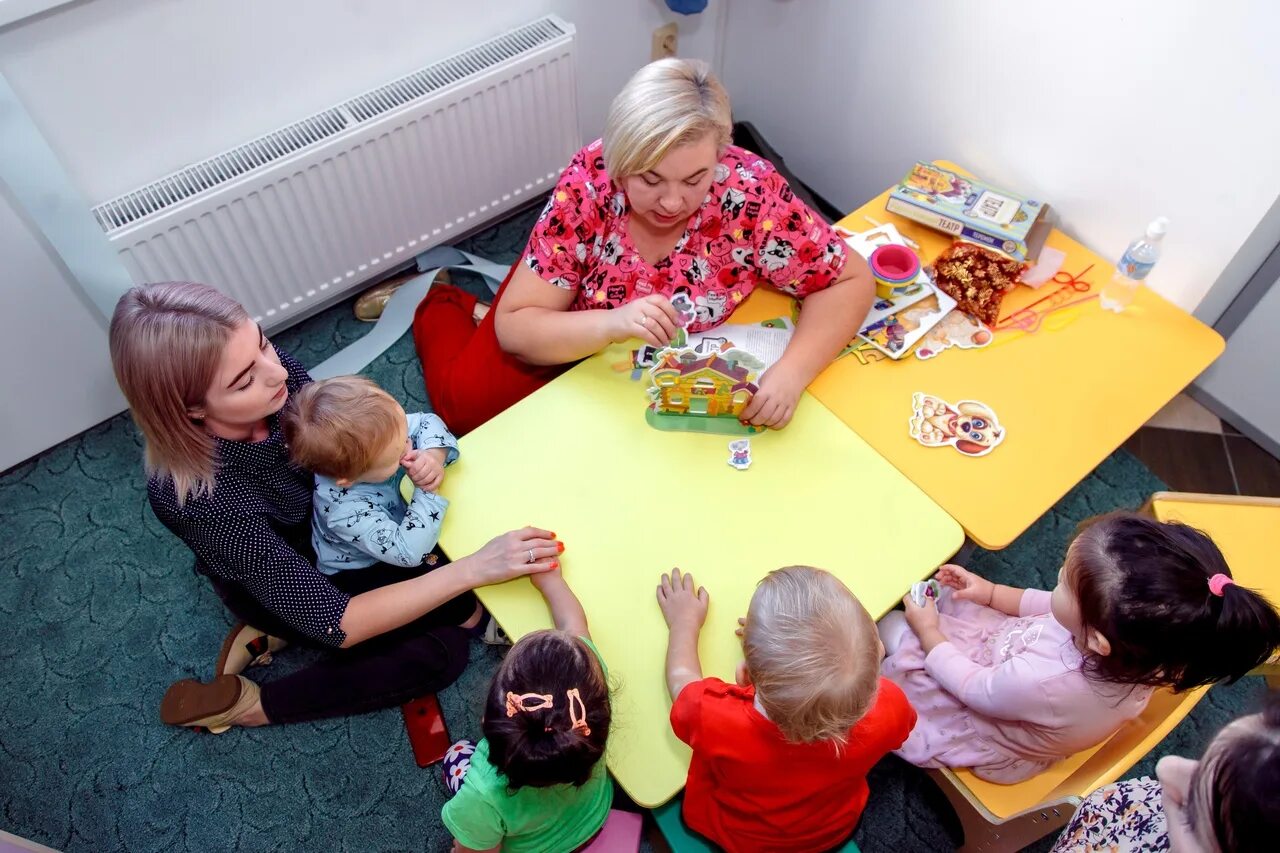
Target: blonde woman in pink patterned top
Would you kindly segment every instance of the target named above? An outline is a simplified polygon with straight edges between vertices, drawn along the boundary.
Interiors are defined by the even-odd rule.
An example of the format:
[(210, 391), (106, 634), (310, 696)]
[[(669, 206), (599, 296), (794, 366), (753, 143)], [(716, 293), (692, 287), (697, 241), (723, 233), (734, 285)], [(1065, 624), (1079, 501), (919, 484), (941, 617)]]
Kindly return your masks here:
[(533, 230), (522, 259), (511, 270), (490, 312), (476, 329), (469, 316), (476, 303), (440, 288), (420, 306), (415, 336), (433, 406), (456, 433), (464, 433), (540, 386), (565, 366), (616, 342), (635, 339), (658, 347), (668, 344), (681, 326), (671, 299), (681, 294), (694, 309), (694, 332), (722, 324), (761, 281), (806, 302), (786, 354), (761, 378), (759, 393), (744, 412), (744, 420), (778, 429), (790, 422), (801, 392), (854, 336), (871, 303), (874, 284), (864, 260), (847, 250), (837, 233), (799, 199), (769, 161), (729, 143), (731, 126), (728, 96), (703, 62), (670, 59), (644, 66), (612, 104), (603, 137), (580, 150), (568, 165)]

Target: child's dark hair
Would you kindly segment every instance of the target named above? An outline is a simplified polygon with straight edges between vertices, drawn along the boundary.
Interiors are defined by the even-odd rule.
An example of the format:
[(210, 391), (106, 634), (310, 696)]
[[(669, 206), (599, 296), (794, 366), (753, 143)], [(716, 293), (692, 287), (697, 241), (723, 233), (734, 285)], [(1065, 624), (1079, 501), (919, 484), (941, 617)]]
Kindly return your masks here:
[[(1187, 816), (1193, 830), (1199, 831), (1196, 824), (1207, 816), (1209, 823), (1207, 834), (1212, 835), (1221, 853), (1272, 850), (1280, 833), (1280, 801), (1275, 797), (1280, 788), (1280, 694), (1273, 692), (1268, 698), (1263, 711), (1257, 718), (1245, 718), (1232, 725), (1233, 730), (1210, 746), (1193, 777)], [(1209, 774), (1204, 784), (1199, 780)]]
[(1182, 523), (1164, 522), (1131, 511), (1103, 515), (1084, 526), (1068, 552), (1066, 577), (1078, 599), (1084, 630), (1096, 630), (1111, 643), (1110, 655), (1087, 655), (1085, 671), (1090, 677), (1110, 682), (1164, 686), (1180, 691), (1225, 680), (1234, 681), (1268, 659), (1280, 642), (1280, 616), (1264, 597), (1235, 583), (1211, 587), (1210, 578), (1231, 573), (1220, 550), (1206, 534)]
[(608, 686), (602, 667), (592, 651), (581, 640), (562, 631), (539, 631), (522, 638), (508, 653), (489, 690), (482, 727), (489, 746), (490, 762), (507, 777), (511, 789), (569, 784), (580, 786), (588, 781), (596, 764), (603, 758), (611, 721), (611, 707)]

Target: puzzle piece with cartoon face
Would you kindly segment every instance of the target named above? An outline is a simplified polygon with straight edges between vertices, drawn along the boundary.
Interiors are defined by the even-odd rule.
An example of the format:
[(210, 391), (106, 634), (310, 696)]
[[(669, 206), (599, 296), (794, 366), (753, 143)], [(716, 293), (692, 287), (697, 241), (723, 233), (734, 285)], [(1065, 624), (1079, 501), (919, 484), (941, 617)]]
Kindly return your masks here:
[(694, 304), (687, 293), (681, 292), (675, 294), (670, 301), (672, 305), (676, 310), (678, 315), (678, 324), (683, 328), (687, 328), (693, 321), (696, 313)]
[(1005, 439), (1006, 431), (999, 423), (995, 412), (987, 405), (978, 401), (962, 400), (954, 405), (934, 396), (916, 392), (912, 400), (913, 411), (909, 423), (909, 435), (925, 447), (953, 446), (958, 451), (969, 456), (985, 456)]

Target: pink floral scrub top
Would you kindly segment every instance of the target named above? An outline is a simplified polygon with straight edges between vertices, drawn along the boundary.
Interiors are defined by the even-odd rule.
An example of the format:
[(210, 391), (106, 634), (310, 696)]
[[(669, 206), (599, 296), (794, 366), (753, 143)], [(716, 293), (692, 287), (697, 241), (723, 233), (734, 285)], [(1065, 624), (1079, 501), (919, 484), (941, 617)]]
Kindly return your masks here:
[(578, 152), (564, 172), (532, 232), (524, 257), (528, 266), (547, 282), (576, 293), (571, 310), (614, 308), (655, 292), (669, 297), (684, 292), (694, 305), (695, 319), (689, 330), (702, 331), (723, 322), (761, 279), (800, 299), (837, 281), (846, 261), (846, 246), (836, 232), (794, 195), (786, 181), (769, 162), (737, 146), (729, 146), (716, 168), (708, 194), (669, 256), (654, 265), (641, 258), (628, 233), (629, 205), (625, 195), (605, 171), (599, 139)]

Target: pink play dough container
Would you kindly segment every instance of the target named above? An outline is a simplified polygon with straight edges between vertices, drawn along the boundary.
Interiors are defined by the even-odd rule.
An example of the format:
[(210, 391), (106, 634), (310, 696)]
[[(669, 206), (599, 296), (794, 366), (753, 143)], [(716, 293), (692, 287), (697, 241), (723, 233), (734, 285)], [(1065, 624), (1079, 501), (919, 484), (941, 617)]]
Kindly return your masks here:
[(876, 282), (876, 293), (881, 298), (892, 298), (914, 282), (920, 271), (920, 263), (915, 253), (907, 247), (895, 244), (888, 244), (876, 248), (872, 253), (868, 262)]

